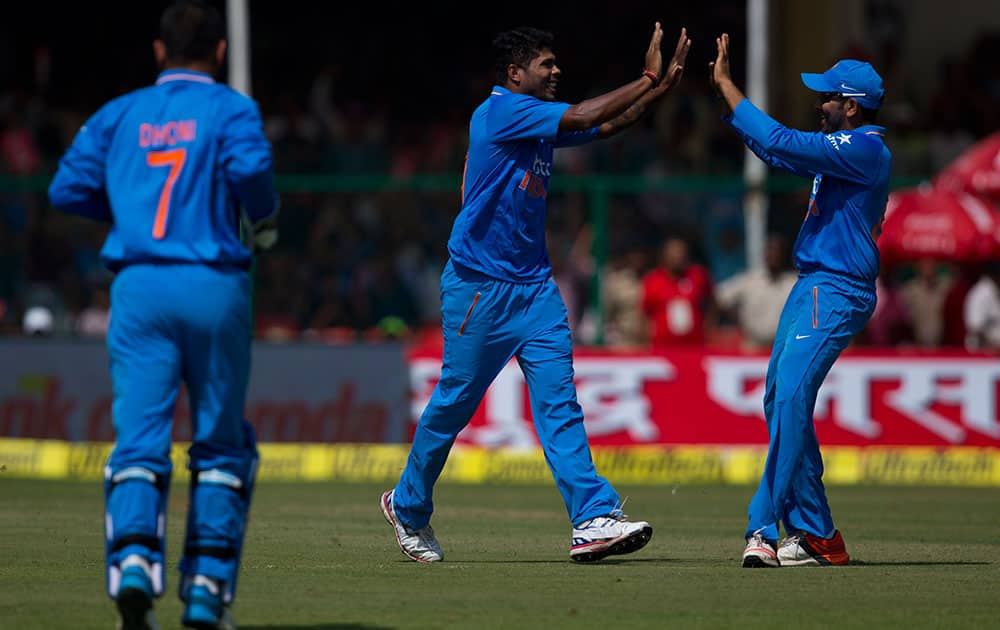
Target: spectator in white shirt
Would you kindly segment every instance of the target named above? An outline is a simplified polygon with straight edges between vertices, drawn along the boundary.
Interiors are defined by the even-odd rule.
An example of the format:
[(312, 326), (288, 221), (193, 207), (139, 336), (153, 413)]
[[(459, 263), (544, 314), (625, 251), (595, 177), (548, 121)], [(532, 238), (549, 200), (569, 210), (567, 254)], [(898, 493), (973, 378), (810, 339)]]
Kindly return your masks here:
[(718, 284), (716, 290), (716, 299), (719, 307), (728, 313), (734, 315), (740, 329), (744, 349), (751, 351), (763, 351), (771, 348), (784, 303), (798, 276), (791, 266), (787, 242), (783, 236), (777, 233), (769, 235), (765, 247), (763, 267), (747, 269)]
[(966, 328), (966, 347), (971, 350), (1000, 350), (1000, 262), (993, 262), (987, 266), (984, 273), (970, 290), (965, 299), (964, 316)]

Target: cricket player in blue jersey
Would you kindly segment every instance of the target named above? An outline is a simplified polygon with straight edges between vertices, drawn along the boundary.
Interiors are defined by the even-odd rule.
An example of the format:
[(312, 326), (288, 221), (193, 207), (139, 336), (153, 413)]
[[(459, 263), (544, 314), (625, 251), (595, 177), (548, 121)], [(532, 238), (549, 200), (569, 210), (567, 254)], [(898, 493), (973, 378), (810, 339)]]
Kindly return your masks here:
[(277, 195), (273, 186), (272, 155), (255, 102), (212, 79), (226, 53), (225, 26), (219, 11), (199, 0), (176, 2), (163, 13), (154, 52), (162, 71), (154, 85), (111, 100), (86, 121), (62, 159), (49, 189), (50, 203), (66, 212), (112, 223), (101, 251), (102, 261), (116, 274), (112, 285), (112, 314), (107, 340), (114, 397), (112, 412), (116, 443), (105, 469), (107, 589), (119, 609), (122, 629), (154, 627), (153, 600), (164, 593), (165, 517), (171, 474), (171, 425), (181, 380), (187, 385), (193, 427), (188, 466), (191, 480), (186, 536), (180, 562), (180, 596), (185, 605), (182, 622), (193, 628), (228, 628), (258, 457), (253, 429), (243, 416), (251, 356), (250, 246), (240, 241), (240, 221), (253, 225), (257, 246), (271, 246), (276, 238)]
[[(717, 39), (717, 57), (711, 68), (711, 82), (728, 109), (726, 120), (755, 154), (770, 166), (814, 180), (809, 203), (793, 249), (799, 277), (783, 307), (767, 371), (764, 404), (770, 443), (762, 479), (749, 507), (742, 565), (748, 567), (848, 564), (849, 555), (840, 532), (835, 528), (822, 481), (823, 463), (813, 424), (813, 413), (818, 391), (835, 360), (867, 323), (876, 305), (875, 283), (879, 270), (878, 238), (887, 201), (892, 156), (884, 143), (884, 128), (873, 124), (884, 97), (883, 80), (868, 62), (843, 59), (822, 74), (802, 73), (803, 84), (819, 94), (816, 102), (821, 132), (804, 132), (786, 128), (756, 108), (732, 82), (729, 65), (729, 37), (725, 33)], [(779, 544), (779, 522), (783, 524), (787, 535)]]
[(552, 50), (553, 35), (528, 26), (501, 33), (494, 39), (496, 86), (471, 116), (468, 152), (462, 187), (462, 208), (455, 221), (448, 244), (449, 259), (441, 275), (443, 358), (441, 377), (419, 421), (406, 466), (396, 487), (382, 495), (381, 508), (403, 553), (412, 560), (430, 563), (444, 558), (429, 522), (433, 510), (432, 491), (458, 433), (466, 426), (492, 381), (512, 357), (516, 357), (528, 383), (534, 426), (573, 527), (570, 555), (576, 561), (595, 561), (609, 555), (631, 553), (645, 546), (653, 532), (648, 522), (629, 522), (622, 513), (619, 497), (607, 480), (596, 474), (574, 385), (571, 335), (566, 309), (554, 282), (545, 243), (546, 202), (555, 148), (576, 145), (615, 135), (636, 122), (649, 106), (679, 82), (690, 43), (682, 28), (672, 60), (664, 72), (660, 47), (662, 31), (657, 22), (646, 52), (644, 71), (634, 80), (610, 92), (573, 105), (556, 101), (556, 89), (561, 73)]

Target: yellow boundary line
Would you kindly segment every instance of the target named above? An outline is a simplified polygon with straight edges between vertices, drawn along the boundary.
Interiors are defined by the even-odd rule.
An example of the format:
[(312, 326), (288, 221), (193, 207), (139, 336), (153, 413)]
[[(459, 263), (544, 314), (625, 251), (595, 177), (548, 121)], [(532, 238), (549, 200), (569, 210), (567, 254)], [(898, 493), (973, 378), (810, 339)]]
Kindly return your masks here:
[[(1000, 487), (1000, 448), (980, 447), (827, 447), (823, 448), (826, 484), (949, 485)], [(766, 457), (766, 447), (681, 445), (673, 446), (594, 447), (593, 452), (597, 471), (612, 482), (624, 484), (756, 484)], [(406, 461), (409, 445), (357, 444), (295, 444), (262, 444), (258, 481), (345, 481), (396, 482)], [(98, 480), (103, 477), (103, 467), (113, 445), (106, 443), (75, 443), (60, 441), (0, 438), (0, 480), (16, 478)], [(442, 481), (465, 483), (552, 483), (552, 478), (539, 449), (524, 451), (496, 450), (456, 446), (442, 475)], [(175, 444), (172, 451), (176, 479), (186, 479), (186, 444)]]

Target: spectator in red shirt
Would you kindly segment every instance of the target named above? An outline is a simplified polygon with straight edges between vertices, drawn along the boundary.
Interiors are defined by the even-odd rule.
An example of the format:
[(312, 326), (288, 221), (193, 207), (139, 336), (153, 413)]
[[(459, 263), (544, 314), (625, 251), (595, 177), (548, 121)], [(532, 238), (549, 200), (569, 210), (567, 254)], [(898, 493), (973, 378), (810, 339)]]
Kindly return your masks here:
[(654, 347), (703, 344), (706, 337), (706, 330), (712, 327), (715, 310), (712, 280), (706, 267), (691, 261), (688, 243), (680, 237), (673, 236), (666, 239), (662, 247), (660, 265), (646, 273), (643, 279), (642, 296), (642, 309), (649, 321), (650, 341)]

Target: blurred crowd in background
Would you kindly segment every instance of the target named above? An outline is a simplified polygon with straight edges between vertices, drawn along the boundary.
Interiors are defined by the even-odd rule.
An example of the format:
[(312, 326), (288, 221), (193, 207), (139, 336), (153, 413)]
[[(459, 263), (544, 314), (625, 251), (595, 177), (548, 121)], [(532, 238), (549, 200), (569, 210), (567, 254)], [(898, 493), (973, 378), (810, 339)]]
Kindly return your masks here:
[[(391, 338), (437, 341), (439, 275), (447, 255), (445, 244), (460, 203), (458, 183), (465, 155), (468, 116), (492, 85), (490, 73), (459, 72), (447, 82), (452, 105), (438, 108), (430, 120), (399, 114), (405, 103), (359, 97), (343, 88), (345, 66), (329, 62), (296, 91), (280, 89), (281, 76), (264, 75), (254, 84), (279, 174), (377, 175), (403, 182), (426, 176), (435, 186), (359, 187), (321, 193), (291, 182), (283, 186), (279, 246), (259, 257), (254, 269), (257, 333), (262, 339), (338, 341)], [(740, 179), (745, 154), (738, 138), (719, 120), (720, 108), (702, 76), (688, 77), (641, 125), (610, 141), (556, 152), (553, 183), (614, 174), (711, 182), (659, 193), (640, 189), (610, 195), (608, 229), (595, 235), (593, 197), (584, 189), (556, 189), (550, 197), (549, 240), (551, 258), (579, 343), (636, 348), (694, 343), (729, 349), (767, 350), (781, 305), (794, 279), (790, 252), (809, 192), (809, 183), (770, 195), (765, 269), (747, 269)], [(107, 227), (60, 214), (48, 206), (43, 183), (81, 124), (99, 103), (69, 107), (50, 98), (47, 50), (37, 49), (31, 76), (0, 88), (0, 284), (0, 334), (42, 334), (102, 337), (108, 324), (110, 275), (97, 258)], [(887, 125), (895, 178), (926, 179), (979, 139), (1000, 127), (1000, 34), (994, 32), (973, 41), (965, 52), (924, 77), (937, 85), (928, 101), (912, 97), (884, 51), (852, 49), (844, 55), (870, 59), (885, 70), (889, 98), (878, 123)], [(974, 311), (996, 308), (971, 290), (984, 277), (996, 283), (996, 271), (915, 259), (883, 270), (878, 311), (857, 343), (927, 347), (1000, 347), (1000, 323)], [(591, 85), (590, 94), (615, 86), (621, 75), (608, 73), (609, 85)], [(606, 263), (594, 257), (596, 239), (605, 239)], [(986, 330), (969, 330), (968, 322), (982, 322)]]

